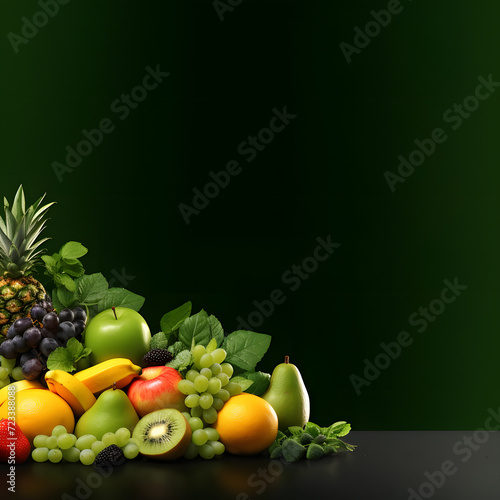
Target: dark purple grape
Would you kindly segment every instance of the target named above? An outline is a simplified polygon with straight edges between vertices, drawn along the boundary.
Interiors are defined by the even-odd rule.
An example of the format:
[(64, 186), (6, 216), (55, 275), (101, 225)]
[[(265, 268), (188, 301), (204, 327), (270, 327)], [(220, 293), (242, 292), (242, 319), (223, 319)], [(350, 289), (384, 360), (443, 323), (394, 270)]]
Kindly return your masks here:
[(39, 329), (35, 327), (32, 327), (25, 331), (23, 335), (23, 337), (29, 347), (37, 347), (40, 342), (42, 338), (42, 337), (41, 333)]
[(76, 335), (75, 336), (81, 335), (85, 329), (85, 322), (82, 320), (75, 320), (73, 323), (74, 326), (76, 331)]
[(17, 357), (17, 353), (12, 339), (5, 339), (0, 345), (0, 355), (4, 356), (7, 359), (13, 359)]
[(32, 322), (31, 318), (21, 318), (17, 320), (16, 320), (13, 325), (15, 330), (18, 334), (24, 334), (25, 331), (33, 326), (33, 322)]
[(51, 338), (44, 338), (40, 343), (40, 347), (39, 345), (40, 350), (44, 356), (48, 357), (50, 353), (60, 346), (59, 342), (55, 339)]
[(85, 322), (86, 322), (87, 318), (87, 314), (85, 310), (83, 308), (79, 307), (76, 307), (72, 310), (74, 314), (74, 320), (81, 320)]
[(14, 346), (16, 350), (19, 354), (27, 352), (31, 348), (26, 342), (23, 335), (18, 335), (12, 339)]
[(44, 327), (42, 327), (41, 332), (42, 337), (45, 338), (56, 338), (57, 334), (57, 333), (52, 332), (47, 329)]
[(59, 330), (56, 337), (59, 342), (60, 342), (62, 346), (65, 346), (70, 337), (65, 331), (61, 330)]
[(19, 360), (19, 364), (22, 366), (24, 363), (30, 359), (36, 358), (37, 357), (37, 353), (34, 349), (30, 349), (32, 350), (26, 352), (22, 354)]
[(70, 321), (67, 321), (60, 323), (58, 333), (63, 332), (67, 335), (68, 338), (75, 337), (76, 335), (76, 329), (73, 323), (69, 322)]
[(67, 308), (60, 311), (59, 316), (59, 320), (61, 323), (66, 321), (73, 322), (74, 320), (74, 314), (72, 310)]
[(40, 322), (42, 321), (44, 316), (46, 315), (46, 310), (42, 307), (37, 305), (32, 308), (30, 313), (32, 318)]
[(46, 314), (43, 319), (43, 324), (47, 330), (56, 333), (58, 329), (59, 325), (59, 319), (56, 313), (55, 312), (51, 312), (47, 314)]
[(15, 329), (13, 324), (12, 324), (7, 332), (7, 336), (6, 334), (7, 339), (12, 339), (18, 334)]
[(42, 307), (49, 313), (54, 311), (54, 308), (52, 302), (48, 300), (44, 300), (42, 303)]
[(27, 380), (33, 380), (37, 378), (42, 372), (43, 366), (39, 359), (33, 358), (26, 361), (22, 366), (22, 372), (24, 376)]

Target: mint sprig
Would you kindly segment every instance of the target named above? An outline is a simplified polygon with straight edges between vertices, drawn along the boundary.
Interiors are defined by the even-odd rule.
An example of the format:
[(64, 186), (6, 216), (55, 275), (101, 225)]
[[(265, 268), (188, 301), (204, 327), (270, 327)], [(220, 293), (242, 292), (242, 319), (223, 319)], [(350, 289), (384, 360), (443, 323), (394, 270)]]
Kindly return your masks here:
[(70, 338), (65, 347), (59, 347), (49, 354), (47, 361), (47, 368), (50, 370), (62, 370), (70, 373), (76, 370), (76, 364), (79, 360), (88, 356), (92, 352), (90, 348), (85, 348), (76, 338)]
[(84, 275), (85, 272), (82, 264), (78, 259), (87, 254), (88, 250), (81, 243), (70, 241), (61, 247), (59, 253), (55, 253), (51, 256), (45, 255), (41, 257), (45, 264), (45, 274), (51, 277), (56, 285), (72, 292), (76, 292), (76, 285), (74, 279)]

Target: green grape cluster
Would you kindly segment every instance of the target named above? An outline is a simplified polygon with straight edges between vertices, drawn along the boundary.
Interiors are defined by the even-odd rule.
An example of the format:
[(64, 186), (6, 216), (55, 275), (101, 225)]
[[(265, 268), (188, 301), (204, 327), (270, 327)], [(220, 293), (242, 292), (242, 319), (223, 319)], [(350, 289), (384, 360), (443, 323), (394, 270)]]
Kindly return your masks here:
[(80, 462), (84, 465), (92, 465), (98, 453), (111, 444), (115, 444), (121, 448), (126, 459), (134, 459), (140, 453), (137, 444), (131, 437), (129, 429), (125, 428), (121, 428), (114, 432), (105, 433), (99, 441), (95, 436), (88, 434), (84, 435), (77, 438), (74, 434), (68, 433), (66, 427), (59, 425), (52, 430), (51, 436), (43, 435), (37, 435), (33, 441), (34, 448), (32, 452), (32, 457), (35, 462), (46, 462), (47, 460), (54, 463), (58, 463), (62, 460), (69, 462)]
[(187, 419), (192, 431), (192, 437), (190, 445), (184, 455), (184, 458), (192, 459), (199, 455), (205, 459), (212, 459), (214, 456), (223, 454), (225, 450), (224, 446), (219, 440), (219, 434), (213, 427), (205, 427), (201, 418), (191, 416), (190, 413), (184, 412), (183, 414)]
[(1, 355), (0, 356), (0, 389), (7, 386), (11, 383), (11, 377), (16, 381), (24, 379), (21, 368), (15, 366), (16, 362), (16, 359), (8, 359)]

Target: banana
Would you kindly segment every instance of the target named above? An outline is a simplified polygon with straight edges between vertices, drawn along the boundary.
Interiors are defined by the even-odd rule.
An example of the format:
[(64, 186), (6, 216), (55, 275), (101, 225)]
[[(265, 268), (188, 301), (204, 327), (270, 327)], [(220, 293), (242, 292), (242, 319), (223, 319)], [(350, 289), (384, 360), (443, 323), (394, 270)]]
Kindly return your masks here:
[(15, 387), (16, 393), (23, 390), (32, 389), (44, 389), (43, 385), (39, 382), (34, 380), (32, 381), (24, 379), (26, 380), (17, 381), (10, 384), (0, 389), (0, 406), (8, 399), (9, 393), (12, 389), (12, 387)]
[(73, 375), (62, 370), (50, 370), (45, 375), (45, 380), (50, 391), (57, 394), (65, 400), (71, 407), (76, 416), (79, 417), (95, 403), (96, 399), (92, 392), (79, 380)]
[(116, 385), (116, 388), (121, 389), (127, 385), (137, 376), (141, 374), (141, 367), (133, 364), (129, 359), (123, 358), (114, 358), (102, 362), (81, 371), (75, 373), (74, 377), (80, 381), (94, 394), (101, 392)]

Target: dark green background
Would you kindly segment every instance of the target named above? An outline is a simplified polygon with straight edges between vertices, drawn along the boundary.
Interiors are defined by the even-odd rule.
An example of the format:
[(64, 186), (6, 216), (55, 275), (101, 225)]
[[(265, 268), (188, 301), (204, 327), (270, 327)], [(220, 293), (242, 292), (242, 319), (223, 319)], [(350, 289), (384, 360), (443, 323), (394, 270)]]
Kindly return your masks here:
[[(123, 268), (134, 278), (127, 287), (148, 298), (142, 312), (155, 332), (162, 314), (187, 300), (219, 317), (227, 332), (236, 329), (238, 315), (246, 317), (277, 287), (286, 291), (287, 300), (256, 330), (273, 335), (272, 347), (259, 367), (270, 372), (286, 353), (301, 370), (312, 399), (311, 419), (323, 425), (345, 418), (357, 429), (472, 429), (484, 425), (488, 408), (500, 406), (498, 353), (499, 141), (500, 92), (492, 94), (455, 132), (443, 120), (443, 112), (474, 92), (479, 74), (500, 80), (498, 6), (494, 1), (458, 2), (402, 1), (403, 11), (347, 65), (338, 44), (353, 43), (354, 29), (371, 21), (370, 9), (385, 9), (388, 2), (274, 1), (245, 0), (220, 22), (211, 1), (71, 1), (15, 55), (6, 34), (21, 34), (22, 18), (40, 10), (35, 1), (3, 1), (0, 16), (2, 76), (0, 80), (1, 118), (1, 192), (11, 199), (22, 182), (30, 201), (47, 191), (48, 200), (57, 200), (46, 235), (53, 237), (47, 249), (55, 252), (66, 240), (79, 240), (91, 250), (84, 260), (87, 272), (101, 272), (109, 279)], [(382, 174), (397, 169), (397, 157), (415, 150), (414, 140), (428, 137), (436, 126), (445, 129), (449, 138), (392, 194)], [(191, 202), (194, 188), (203, 189), (211, 171), (219, 172), (232, 159), (239, 159), (244, 171), (186, 226), (177, 205)], [(358, 397), (348, 377), (363, 374), (364, 358), (371, 360), (403, 329), (411, 333), (415, 341)], [(107, 116), (117, 128), (60, 183), (50, 165), (64, 161), (66, 146), (77, 147), (83, 129), (93, 129)], [(269, 124), (273, 108), (284, 108), (298, 117), (249, 164), (237, 152), (238, 144)], [(342, 246), (292, 293), (281, 281), (282, 273), (313, 253), (317, 238), (330, 236)], [(469, 288), (420, 335), (408, 322), (409, 315), (439, 296), (445, 279), (455, 279)], [(110, 109), (110, 103), (141, 82), (147, 66), (157, 66), (172, 74), (122, 121)]]

